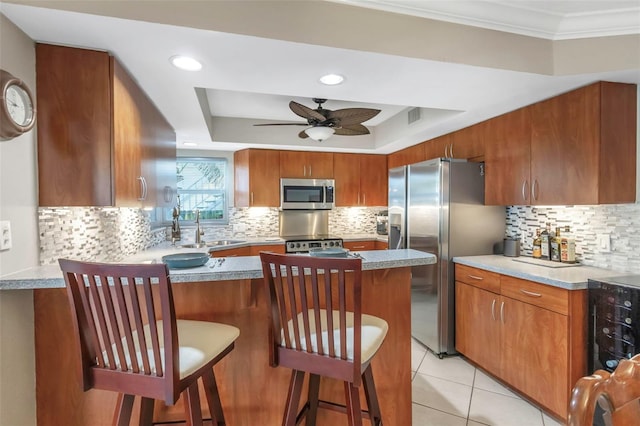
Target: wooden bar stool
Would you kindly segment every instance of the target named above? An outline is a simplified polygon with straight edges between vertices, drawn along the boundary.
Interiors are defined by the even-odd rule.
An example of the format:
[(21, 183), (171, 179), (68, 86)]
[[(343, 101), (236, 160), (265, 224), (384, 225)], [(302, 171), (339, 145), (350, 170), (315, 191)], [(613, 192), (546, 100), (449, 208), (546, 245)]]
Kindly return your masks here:
[(592, 375), (580, 378), (573, 389), (569, 407), (568, 426), (592, 426), (596, 403), (604, 410), (604, 418), (606, 426), (635, 426), (640, 425), (640, 353), (629, 359), (622, 359), (612, 374), (603, 370), (598, 370)]
[[(269, 302), (270, 363), (272, 367), (282, 366), (293, 369), (282, 425), (293, 426), (306, 416), (306, 426), (316, 425), (317, 408), (326, 408), (347, 413), (349, 425), (362, 425), (362, 418), (368, 418), (372, 425), (383, 425), (371, 367), (371, 360), (382, 344), (389, 327), (384, 319), (361, 313), (361, 259), (320, 258), (295, 255), (281, 255), (262, 252), (261, 257), (264, 280)], [(346, 406), (318, 400), (320, 376), (332, 378), (344, 381)], [(307, 371), (310, 375), (307, 404), (298, 412), (304, 378)], [(362, 412), (359, 389), (363, 384), (368, 410)], [(352, 310), (347, 310), (352, 305)]]
[(233, 326), (201, 321), (176, 320), (168, 268), (163, 264), (123, 265), (94, 263), (60, 259), (59, 263), (64, 275), (71, 307), (75, 332), (81, 355), (81, 371), (84, 390), (95, 389), (115, 391), (120, 393), (112, 424), (121, 426), (129, 425), (135, 396), (141, 396), (140, 425), (152, 424), (154, 400), (161, 400), (170, 405), (174, 405), (182, 392), (185, 396), (185, 408), (187, 425), (202, 425), (202, 419), (197, 380), (201, 378), (214, 425), (224, 425), (225, 422), (214, 373), (213, 366), (233, 349), (240, 330)]

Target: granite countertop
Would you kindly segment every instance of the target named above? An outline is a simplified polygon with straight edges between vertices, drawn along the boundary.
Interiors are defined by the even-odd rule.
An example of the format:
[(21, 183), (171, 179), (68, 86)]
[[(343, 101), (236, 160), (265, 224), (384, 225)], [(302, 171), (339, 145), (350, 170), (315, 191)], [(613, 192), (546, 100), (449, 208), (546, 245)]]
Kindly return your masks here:
[[(170, 271), (172, 283), (253, 279), (263, 278), (259, 256), (239, 256), (237, 257), (228, 257), (222, 262), (217, 258), (212, 258), (204, 266), (180, 270), (175, 268)], [(38, 289), (47, 288), (63, 288), (65, 284), (58, 265), (44, 265), (5, 275), (0, 277), (0, 290)], [(410, 249), (403, 250), (382, 250), (362, 251), (358, 252), (363, 259), (363, 270), (371, 270), (423, 265), (436, 263), (436, 259), (434, 255)], [(119, 263), (142, 263), (161, 262), (161, 256), (188, 251), (185, 249), (164, 245), (160, 247), (144, 251), (127, 258)], [(224, 246), (224, 248), (238, 247), (251, 244), (246, 242), (244, 243)], [(200, 249), (188, 249), (189, 252), (197, 251), (208, 252), (209, 248), (205, 247)], [(272, 241), (263, 241), (262, 244), (277, 244)]]
[[(588, 279), (598, 279), (622, 275), (621, 273), (604, 269), (581, 265), (577, 266), (555, 267), (543, 266), (541, 265), (559, 266), (556, 262), (538, 260), (526, 257), (507, 257), (500, 255), (486, 255), (484, 256), (470, 256), (454, 257), (453, 261), (457, 263), (531, 281), (571, 290), (587, 289), (588, 285)], [(538, 264), (525, 263), (533, 260)]]

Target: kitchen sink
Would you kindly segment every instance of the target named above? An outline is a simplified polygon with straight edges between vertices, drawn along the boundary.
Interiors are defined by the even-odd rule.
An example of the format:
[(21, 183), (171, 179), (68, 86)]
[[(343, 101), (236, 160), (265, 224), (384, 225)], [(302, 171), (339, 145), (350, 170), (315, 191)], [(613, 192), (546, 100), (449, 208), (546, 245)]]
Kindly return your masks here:
[(214, 241), (197, 243), (185, 244), (179, 247), (186, 248), (200, 248), (213, 247), (230, 245), (235, 244), (245, 243), (245, 240), (216, 240)]

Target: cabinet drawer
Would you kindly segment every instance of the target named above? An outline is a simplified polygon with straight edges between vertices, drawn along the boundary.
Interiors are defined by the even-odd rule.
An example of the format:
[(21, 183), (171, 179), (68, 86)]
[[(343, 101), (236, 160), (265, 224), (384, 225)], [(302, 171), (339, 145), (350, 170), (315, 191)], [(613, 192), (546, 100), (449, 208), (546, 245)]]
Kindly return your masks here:
[(500, 294), (500, 275), (496, 273), (459, 264), (456, 264), (455, 271), (455, 277), (456, 281), (460, 281), (470, 285)]
[(564, 315), (568, 315), (569, 295), (568, 290), (503, 275), (501, 278), (501, 285), (502, 295), (541, 307)]
[(343, 247), (350, 250), (374, 250), (375, 248), (375, 241), (352, 241), (350, 242), (343, 242)]

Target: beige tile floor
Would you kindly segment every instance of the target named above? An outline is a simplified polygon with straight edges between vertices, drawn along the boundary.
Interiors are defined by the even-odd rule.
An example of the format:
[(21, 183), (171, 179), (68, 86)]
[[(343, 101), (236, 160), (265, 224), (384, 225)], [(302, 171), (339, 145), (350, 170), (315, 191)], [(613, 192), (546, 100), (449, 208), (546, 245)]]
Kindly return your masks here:
[(558, 426), (562, 424), (543, 413), (540, 409), (519, 397), (460, 357), (451, 357), (440, 359), (429, 352), (421, 344), (414, 340), (412, 344), (412, 403), (413, 426), (480, 426), (484, 425), (499, 426)]

